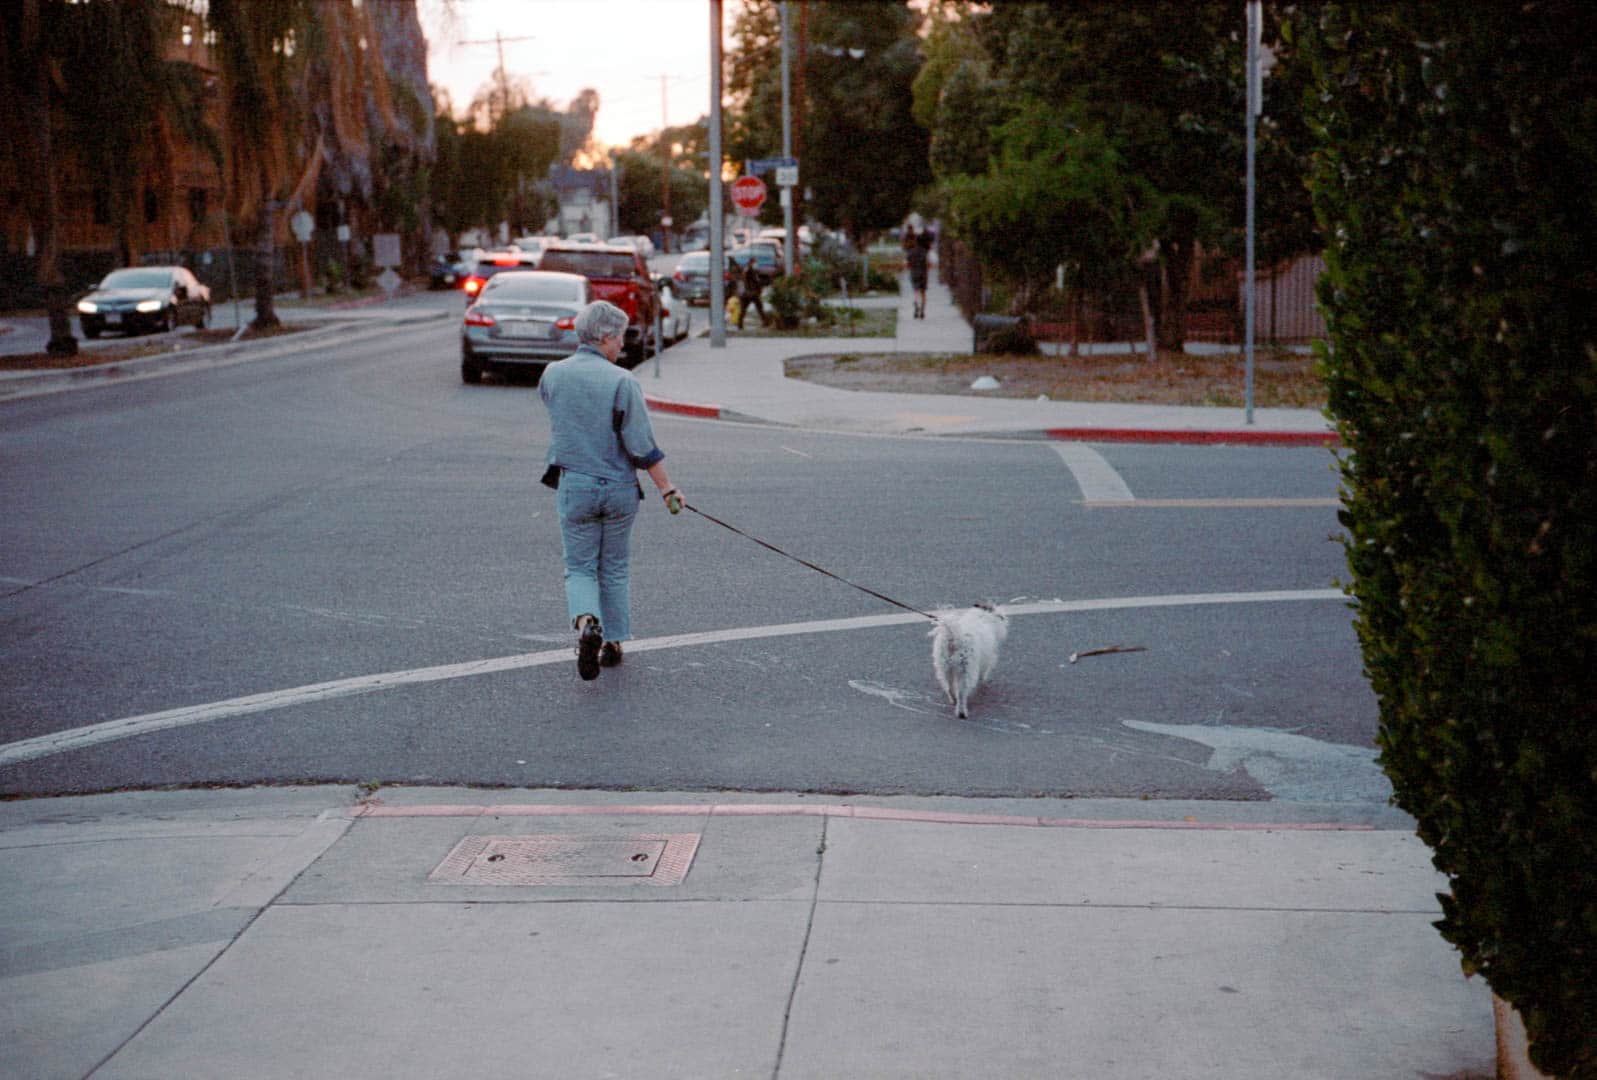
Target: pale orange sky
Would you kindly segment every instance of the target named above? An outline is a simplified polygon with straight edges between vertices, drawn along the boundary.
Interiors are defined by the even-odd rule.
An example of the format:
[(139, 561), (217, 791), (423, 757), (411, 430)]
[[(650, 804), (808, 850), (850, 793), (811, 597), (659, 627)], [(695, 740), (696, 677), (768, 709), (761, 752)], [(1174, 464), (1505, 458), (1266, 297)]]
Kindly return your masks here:
[[(600, 144), (623, 147), (636, 135), (693, 122), (709, 112), (710, 15), (707, 0), (452, 0), (453, 18), (443, 0), (418, 0), (418, 10), (429, 45), (429, 80), (447, 89), (457, 108), (465, 106), (492, 78), (498, 62), (493, 37), (534, 39), (504, 43), (505, 66), (510, 76), (530, 79), (535, 97), (547, 97), (563, 109), (585, 86), (597, 90), (602, 100), (594, 134)], [(723, 35), (728, 34), (737, 5), (734, 0), (724, 3)], [(663, 117), (661, 75), (666, 76)], [(489, 44), (460, 44), (487, 40)]]

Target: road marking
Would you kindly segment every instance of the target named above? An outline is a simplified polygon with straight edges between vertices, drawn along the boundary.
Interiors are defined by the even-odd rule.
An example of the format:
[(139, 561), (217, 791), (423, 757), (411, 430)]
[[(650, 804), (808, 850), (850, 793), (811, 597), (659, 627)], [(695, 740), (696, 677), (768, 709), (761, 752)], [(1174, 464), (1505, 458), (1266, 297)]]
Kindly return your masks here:
[(1175, 499), (1096, 500), (1088, 498), (1083, 500), (1082, 505), (1089, 509), (1122, 508), (1171, 508), (1194, 509), (1222, 508), (1231, 509), (1281, 508), (1333, 508), (1341, 505), (1340, 500), (1333, 498), (1197, 498)]
[[(0, 767), (121, 739), (238, 716), (403, 687), (572, 662), (573, 651), (568, 647), (494, 658), (374, 674), (300, 686), (124, 718), (47, 734), (0, 746)], [(1346, 600), (1339, 588), (1235, 593), (1183, 594), (1067, 601), (1055, 600), (1003, 605), (1009, 617), (1085, 612), (1213, 605)], [(629, 641), (628, 654), (773, 638), (889, 627), (922, 623), (920, 614), (891, 614), (727, 629)]]
[(1129, 504), (1135, 501), (1129, 487), (1103, 456), (1083, 443), (1077, 442), (1057, 442), (1051, 444), (1070, 470), (1088, 504)]

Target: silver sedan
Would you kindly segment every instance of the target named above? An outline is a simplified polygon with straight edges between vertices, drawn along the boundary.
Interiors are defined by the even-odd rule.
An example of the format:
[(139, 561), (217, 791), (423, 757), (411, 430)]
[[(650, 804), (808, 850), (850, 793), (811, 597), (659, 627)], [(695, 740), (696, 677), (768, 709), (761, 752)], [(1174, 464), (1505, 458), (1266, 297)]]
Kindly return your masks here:
[(484, 372), (526, 371), (536, 382), (547, 363), (564, 358), (576, 350), (575, 316), (594, 298), (591, 284), (585, 276), (563, 272), (519, 270), (499, 273), (488, 279), (477, 298), (464, 312), (461, 342), (461, 373), (465, 383), (480, 383)]

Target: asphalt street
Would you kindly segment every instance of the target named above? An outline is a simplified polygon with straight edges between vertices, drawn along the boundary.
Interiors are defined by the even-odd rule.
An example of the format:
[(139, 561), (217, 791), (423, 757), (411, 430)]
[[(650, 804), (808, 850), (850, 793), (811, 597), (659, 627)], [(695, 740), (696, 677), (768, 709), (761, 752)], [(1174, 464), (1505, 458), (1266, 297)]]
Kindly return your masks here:
[[(1385, 788), (1373, 766), (1374, 704), (1363, 681), (1348, 614), (1333, 585), (1340, 566), (1330, 453), (1322, 449), (1132, 446), (836, 434), (656, 416), (656, 431), (692, 503), (798, 556), (924, 611), (992, 599), (1016, 611), (999, 671), (968, 723), (954, 723), (932, 680), (925, 622), (687, 513), (675, 519), (649, 501), (635, 535), (635, 642), (625, 665), (594, 685), (578, 682), (569, 663), (552, 496), (536, 482), (548, 428), (530, 386), (459, 383), (453, 324), (444, 319), (392, 335), (211, 371), (5, 403), (4, 663), (0, 694), (6, 743), (127, 720), (131, 732), (0, 766), (7, 792), (88, 791), (145, 785), (359, 780), (532, 786), (1245, 799), (1315, 797), (1382, 802)], [(1303, 775), (1260, 777), (1247, 770), (1249, 739), (1296, 737)], [(1120, 645), (1144, 650), (1069, 661), (1072, 654)]]

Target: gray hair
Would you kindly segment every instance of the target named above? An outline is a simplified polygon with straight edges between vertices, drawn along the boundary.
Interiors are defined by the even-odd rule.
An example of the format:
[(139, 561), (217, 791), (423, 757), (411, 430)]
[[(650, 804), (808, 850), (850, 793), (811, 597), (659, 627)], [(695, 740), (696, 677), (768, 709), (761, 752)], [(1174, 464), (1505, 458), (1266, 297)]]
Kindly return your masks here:
[(624, 334), (630, 320), (625, 312), (608, 301), (596, 300), (584, 307), (575, 319), (575, 330), (580, 344), (598, 348), (603, 338), (612, 335)]

